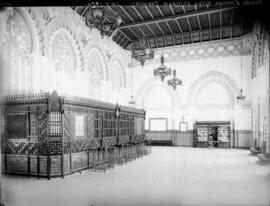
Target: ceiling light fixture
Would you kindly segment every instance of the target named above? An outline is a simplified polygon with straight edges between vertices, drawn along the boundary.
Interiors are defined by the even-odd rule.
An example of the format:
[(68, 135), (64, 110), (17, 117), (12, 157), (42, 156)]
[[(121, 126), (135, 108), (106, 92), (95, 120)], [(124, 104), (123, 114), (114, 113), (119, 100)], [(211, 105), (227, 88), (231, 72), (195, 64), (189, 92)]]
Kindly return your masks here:
[(247, 97), (243, 95), (242, 82), (243, 82), (242, 78), (243, 80), (242, 73), (242, 60), (243, 46), (243, 41), (241, 38), (241, 49), (240, 53), (241, 57), (241, 86), (240, 93), (236, 98), (239, 100), (243, 100)]
[(122, 22), (122, 18), (117, 14), (111, 14), (109, 15), (105, 8), (96, 6), (91, 6), (85, 17), (85, 20), (86, 24), (90, 29), (95, 28), (99, 30), (103, 38), (103, 36), (112, 32), (119, 27), (119, 26)]
[(149, 47), (146, 42), (145, 38), (143, 38), (139, 43), (139, 47), (137, 48), (135, 48), (134, 43), (132, 43), (132, 47), (131, 54), (132, 58), (133, 58), (140, 62), (142, 67), (143, 67), (146, 60), (150, 60), (154, 58), (154, 51), (150, 48)]
[(156, 69), (154, 69), (154, 76), (160, 76), (162, 82), (163, 80), (164, 82), (164, 78), (168, 75), (171, 75), (171, 70), (170, 68), (165, 66), (164, 63), (165, 62), (163, 54), (162, 55), (160, 59), (161, 63), (161, 65)]
[(182, 85), (182, 80), (178, 79), (176, 76), (176, 70), (174, 70), (173, 73), (173, 78), (169, 80), (168, 81), (168, 85), (173, 87), (174, 89), (175, 90), (176, 90), (176, 86), (178, 85)]

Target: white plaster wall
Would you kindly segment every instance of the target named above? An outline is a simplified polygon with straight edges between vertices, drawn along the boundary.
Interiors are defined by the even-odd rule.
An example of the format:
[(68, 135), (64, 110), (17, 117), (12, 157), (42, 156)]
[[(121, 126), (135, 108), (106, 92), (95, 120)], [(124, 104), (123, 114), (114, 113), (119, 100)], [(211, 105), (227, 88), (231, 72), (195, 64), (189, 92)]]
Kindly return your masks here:
[[(179, 46), (171, 49), (157, 50), (155, 53), (155, 59), (148, 62), (143, 68), (139, 65), (133, 66), (134, 75), (134, 92), (137, 106), (147, 108), (147, 113), (146, 118), (155, 117), (168, 117), (169, 129), (179, 129), (179, 121), (188, 121), (188, 128), (193, 130), (193, 125), (195, 121), (211, 121), (234, 120), (236, 129), (251, 130), (251, 113), (250, 100), (251, 102), (250, 85), (251, 55), (242, 55), (243, 82), (242, 86), (246, 99), (242, 102), (236, 100), (236, 96), (239, 95), (239, 91), (241, 87), (241, 57), (239, 51), (241, 40), (237, 39), (196, 45), (184, 46)], [(165, 65), (172, 69), (176, 69), (177, 77), (181, 79), (183, 84), (174, 91), (171, 87), (167, 86), (168, 76), (162, 83), (159, 77), (154, 77), (153, 70), (160, 65), (159, 59), (162, 52), (165, 58)], [(231, 99), (231, 107), (223, 106), (222, 102), (228, 102), (228, 95), (224, 93), (220, 93), (208, 95), (212, 97), (213, 101), (209, 100), (209, 105), (205, 105), (201, 107), (194, 105), (203, 85), (209, 89), (208, 84), (214, 86), (213, 81), (219, 82), (220, 77), (223, 83), (221, 92), (228, 91)], [(185, 58), (180, 55), (182, 51), (190, 52), (200, 48), (214, 48), (218, 51), (217, 47), (229, 45), (230, 44), (235, 45), (235, 49), (229, 54), (211, 55), (195, 57)], [(153, 98), (154, 101), (159, 98), (165, 105), (160, 105), (160, 108), (149, 108), (147, 104), (153, 105), (155, 102), (146, 102), (143, 100), (157, 92), (148, 88), (150, 84), (165, 88), (162, 90), (167, 90), (167, 94), (160, 93), (157, 98)], [(167, 105), (163, 98), (170, 98), (171, 105)], [(211, 105), (210, 102), (219, 102), (221, 105)], [(206, 78), (213, 73), (216, 78)], [(214, 100), (215, 95), (219, 98), (225, 97), (224, 99)], [(171, 56), (176, 53), (178, 54), (175, 59)], [(174, 112), (165, 112), (167, 109)], [(215, 91), (215, 87), (210, 90)], [(203, 93), (207, 95), (207, 90)], [(145, 127), (148, 128), (148, 122)], [(205, 79), (201, 77), (206, 76)]]

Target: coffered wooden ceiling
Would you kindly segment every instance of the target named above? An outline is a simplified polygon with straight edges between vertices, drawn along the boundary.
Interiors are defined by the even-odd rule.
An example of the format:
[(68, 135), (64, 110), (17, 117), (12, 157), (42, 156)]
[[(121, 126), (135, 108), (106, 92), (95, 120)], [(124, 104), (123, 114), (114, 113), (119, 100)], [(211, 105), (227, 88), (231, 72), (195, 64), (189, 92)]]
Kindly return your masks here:
[[(145, 5), (141, 6), (127, 5), (111, 5), (102, 7), (109, 13), (119, 14), (123, 20), (119, 27), (111, 32), (107, 32), (106, 35), (111, 37), (111, 39), (125, 49), (131, 49), (131, 43), (133, 43), (135, 48), (140, 46), (140, 40), (145, 39), (149, 47), (153, 48), (168, 47), (176, 45), (186, 44), (238, 37), (245, 34), (249, 33), (251, 29), (250, 19), (246, 18), (242, 15), (243, 6), (223, 6), (201, 5), (193, 5), (170, 4), (166, 5)], [(84, 17), (89, 11), (89, 6), (73, 6), (72, 8), (80, 15)]]

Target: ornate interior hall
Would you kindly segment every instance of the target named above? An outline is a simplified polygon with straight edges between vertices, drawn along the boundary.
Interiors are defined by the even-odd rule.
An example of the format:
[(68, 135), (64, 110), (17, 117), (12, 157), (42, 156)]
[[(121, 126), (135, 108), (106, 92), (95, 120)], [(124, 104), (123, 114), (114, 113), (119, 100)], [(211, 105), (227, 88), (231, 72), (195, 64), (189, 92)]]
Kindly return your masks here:
[(262, 1), (228, 1), (224, 3), (202, 2), (195, 3), (179, 2), (126, 3), (78, 2), (67, 6), (27, 5), (4, 4), (0, 9), (0, 115), (1, 158), (0, 206), (33, 205), (37, 206), (58, 205), (220, 205), (270, 205), (270, 112), (269, 25), (267, 21), (267, 5)]

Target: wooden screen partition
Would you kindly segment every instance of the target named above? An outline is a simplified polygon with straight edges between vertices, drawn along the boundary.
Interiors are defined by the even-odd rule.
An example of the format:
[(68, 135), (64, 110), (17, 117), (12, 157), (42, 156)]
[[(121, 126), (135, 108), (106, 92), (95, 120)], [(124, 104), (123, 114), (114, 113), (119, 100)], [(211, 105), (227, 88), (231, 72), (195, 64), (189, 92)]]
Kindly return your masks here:
[[(10, 174), (44, 177), (62, 177), (86, 169), (93, 167), (97, 167), (113, 159), (110, 155), (114, 154), (114, 148), (118, 147), (120, 152), (133, 150), (127, 146), (144, 144), (145, 136), (144, 128), (145, 110), (116, 105), (109, 103), (77, 97), (71, 97), (59, 96), (55, 91), (51, 94), (47, 93), (7, 96), (3, 102), (4, 114), (4, 125), (5, 130), (2, 141), (2, 154), (4, 162), (3, 172)], [(115, 115), (117, 110), (119, 115)]]

